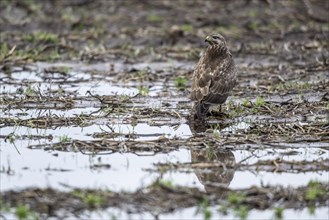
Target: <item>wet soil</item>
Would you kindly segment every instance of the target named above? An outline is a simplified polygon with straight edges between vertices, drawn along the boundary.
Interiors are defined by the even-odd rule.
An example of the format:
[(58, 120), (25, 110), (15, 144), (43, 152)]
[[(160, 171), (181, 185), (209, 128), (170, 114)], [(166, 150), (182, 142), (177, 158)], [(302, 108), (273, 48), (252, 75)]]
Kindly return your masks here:
[[(209, 219), (213, 217), (253, 219), (257, 216), (265, 216), (268, 209), (277, 218), (300, 218), (298, 212), (309, 210), (305, 218), (324, 219), (328, 218), (329, 166), (329, 19), (325, 12), (328, 7), (328, 1), (93, 1), (83, 0), (61, 1), (5, 1), (0, 1), (0, 107), (1, 185), (0, 216), (4, 218), (103, 218), (128, 218), (180, 218)], [(234, 57), (238, 71), (238, 84), (220, 112), (214, 110), (205, 121), (194, 121), (190, 114), (192, 103), (189, 97), (190, 81), (194, 67), (206, 46), (203, 40), (206, 35), (215, 32), (223, 34)], [(179, 215), (179, 211), (195, 207), (195, 212)], [(127, 214), (123, 217), (115, 213), (115, 208)], [(284, 217), (285, 210), (295, 210)], [(315, 215), (316, 210), (324, 210)]]

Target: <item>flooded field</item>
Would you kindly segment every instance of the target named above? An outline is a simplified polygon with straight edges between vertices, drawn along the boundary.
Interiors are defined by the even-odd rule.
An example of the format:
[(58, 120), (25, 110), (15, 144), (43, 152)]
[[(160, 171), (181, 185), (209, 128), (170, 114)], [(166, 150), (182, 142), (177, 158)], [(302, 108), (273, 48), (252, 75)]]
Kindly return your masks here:
[[(144, 1), (1, 1), (0, 18), (1, 39), (0, 48), (0, 191), (0, 217), (4, 219), (259, 219), (328, 219), (329, 215), (329, 38), (328, 18), (321, 13), (328, 5), (320, 6), (326, 1), (275, 1)], [(190, 98), (191, 77), (196, 64), (206, 45), (202, 39), (211, 32), (220, 32), (226, 37), (238, 70), (238, 84), (222, 108), (223, 114), (214, 113), (203, 122), (195, 121), (191, 115), (192, 102)]]

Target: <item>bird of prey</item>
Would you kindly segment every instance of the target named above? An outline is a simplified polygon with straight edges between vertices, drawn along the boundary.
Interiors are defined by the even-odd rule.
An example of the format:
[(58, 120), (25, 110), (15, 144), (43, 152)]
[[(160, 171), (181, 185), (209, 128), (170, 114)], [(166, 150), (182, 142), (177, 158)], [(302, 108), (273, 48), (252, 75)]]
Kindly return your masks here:
[(219, 34), (213, 34), (205, 38), (205, 40), (208, 44), (207, 50), (200, 59), (193, 73), (191, 99), (194, 101), (193, 112), (198, 119), (203, 119), (207, 114), (211, 105), (219, 105), (223, 104), (236, 84), (236, 73), (235, 64), (231, 54), (226, 45), (226, 42), (223, 36)]

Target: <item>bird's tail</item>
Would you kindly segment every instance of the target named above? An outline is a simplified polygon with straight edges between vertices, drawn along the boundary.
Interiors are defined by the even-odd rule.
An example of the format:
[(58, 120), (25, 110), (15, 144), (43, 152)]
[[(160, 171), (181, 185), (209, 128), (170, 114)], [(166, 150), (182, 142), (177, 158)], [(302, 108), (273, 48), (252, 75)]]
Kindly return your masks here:
[(207, 104), (202, 102), (198, 102), (194, 104), (193, 108), (193, 112), (197, 119), (201, 119), (205, 117), (208, 112), (209, 112), (210, 104)]

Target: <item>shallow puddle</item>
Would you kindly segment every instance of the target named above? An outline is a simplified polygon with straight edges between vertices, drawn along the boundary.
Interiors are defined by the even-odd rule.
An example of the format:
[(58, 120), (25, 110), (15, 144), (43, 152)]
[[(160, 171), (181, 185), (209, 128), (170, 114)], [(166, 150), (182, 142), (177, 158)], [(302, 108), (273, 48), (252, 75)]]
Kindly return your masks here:
[[(111, 71), (116, 72), (133, 70), (132, 75), (139, 71), (149, 71), (155, 81), (149, 82), (142, 82), (129, 77), (125, 81), (119, 80), (117, 75), (106, 76), (110, 64), (104, 63), (90, 65), (61, 63), (57, 64), (38, 63), (29, 67), (35, 71), (16, 71), (9, 76), (2, 74), (4, 84), (1, 88), (1, 105), (2, 109), (0, 141), (1, 151), (1, 190), (5, 192), (38, 188), (43, 189), (50, 188), (65, 192), (71, 189), (90, 189), (109, 190), (113, 192), (134, 192), (148, 187), (160, 180), (179, 187), (195, 188), (206, 194), (221, 187), (234, 191), (267, 186), (276, 186), (297, 188), (307, 185), (312, 181), (327, 182), (329, 173), (329, 140), (322, 133), (326, 115), (319, 104), (324, 93), (305, 93), (303, 97), (309, 103), (315, 103), (314, 112), (304, 114), (303, 109), (292, 116), (277, 117), (279, 111), (290, 111), (284, 108), (280, 110), (277, 103), (289, 103), (293, 105), (298, 98), (298, 94), (272, 95), (265, 97), (264, 103), (274, 104), (266, 107), (251, 107), (259, 100), (251, 95), (247, 104), (244, 98), (231, 97), (224, 108), (228, 115), (219, 119), (215, 114), (209, 117), (208, 121), (200, 124), (192, 122), (189, 116), (191, 104), (188, 98), (188, 92), (177, 89), (173, 77), (164, 82), (160, 74), (170, 74), (173, 68), (180, 68), (180, 71), (191, 71), (191, 64), (178, 63), (162, 63), (125, 65), (116, 63)], [(134, 215), (113, 207), (100, 211), (85, 211), (80, 217), (105, 219), (111, 216), (134, 219), (145, 218), (172, 219), (201, 219), (204, 215), (199, 207), (184, 208), (174, 212), (158, 214), (138, 211)], [(315, 214), (309, 214), (305, 208), (301, 210), (286, 209), (283, 216), (287, 219), (298, 216), (320, 219), (327, 214), (326, 208), (317, 208)], [(261, 214), (262, 218), (273, 218), (274, 210), (251, 210), (248, 214), (248, 218), (255, 219)], [(218, 213), (218, 207), (209, 207), (210, 212), (222, 219), (230, 219), (236, 217), (238, 213), (230, 212), (226, 215)], [(295, 142), (290, 139), (288, 134), (291, 130), (298, 131), (301, 141)], [(71, 69), (66, 73), (50, 73), (51, 68), (64, 67)], [(306, 134), (312, 123), (315, 134), (310, 133)], [(231, 113), (239, 108), (240, 113)]]
[[(162, 220), (182, 219), (183, 220), (195, 220), (204, 219), (205, 213), (197, 207), (194, 207), (181, 210), (174, 213), (168, 214), (157, 214), (156, 211), (153, 215), (148, 213), (136, 214), (128, 214), (123, 212), (118, 209), (109, 209), (101, 213), (85, 213), (85, 217), (87, 218), (108, 219), (114, 216), (119, 219), (154, 219), (156, 218)], [(300, 219), (307, 219), (311, 220), (320, 219), (326, 219), (326, 216), (328, 216), (329, 212), (328, 208), (318, 208), (313, 213), (309, 210), (305, 209), (301, 210), (288, 209), (284, 210), (283, 215), (283, 219), (292, 219), (296, 218), (296, 216)], [(257, 220), (268, 219), (275, 219), (275, 210), (257, 211), (259, 210), (252, 210), (246, 215), (247, 219), (253, 219)], [(224, 219), (222, 220), (240, 219), (241, 217), (238, 211), (233, 212), (225, 215), (220, 213), (218, 207), (210, 207), (209, 210), (211, 213), (211, 219)]]

